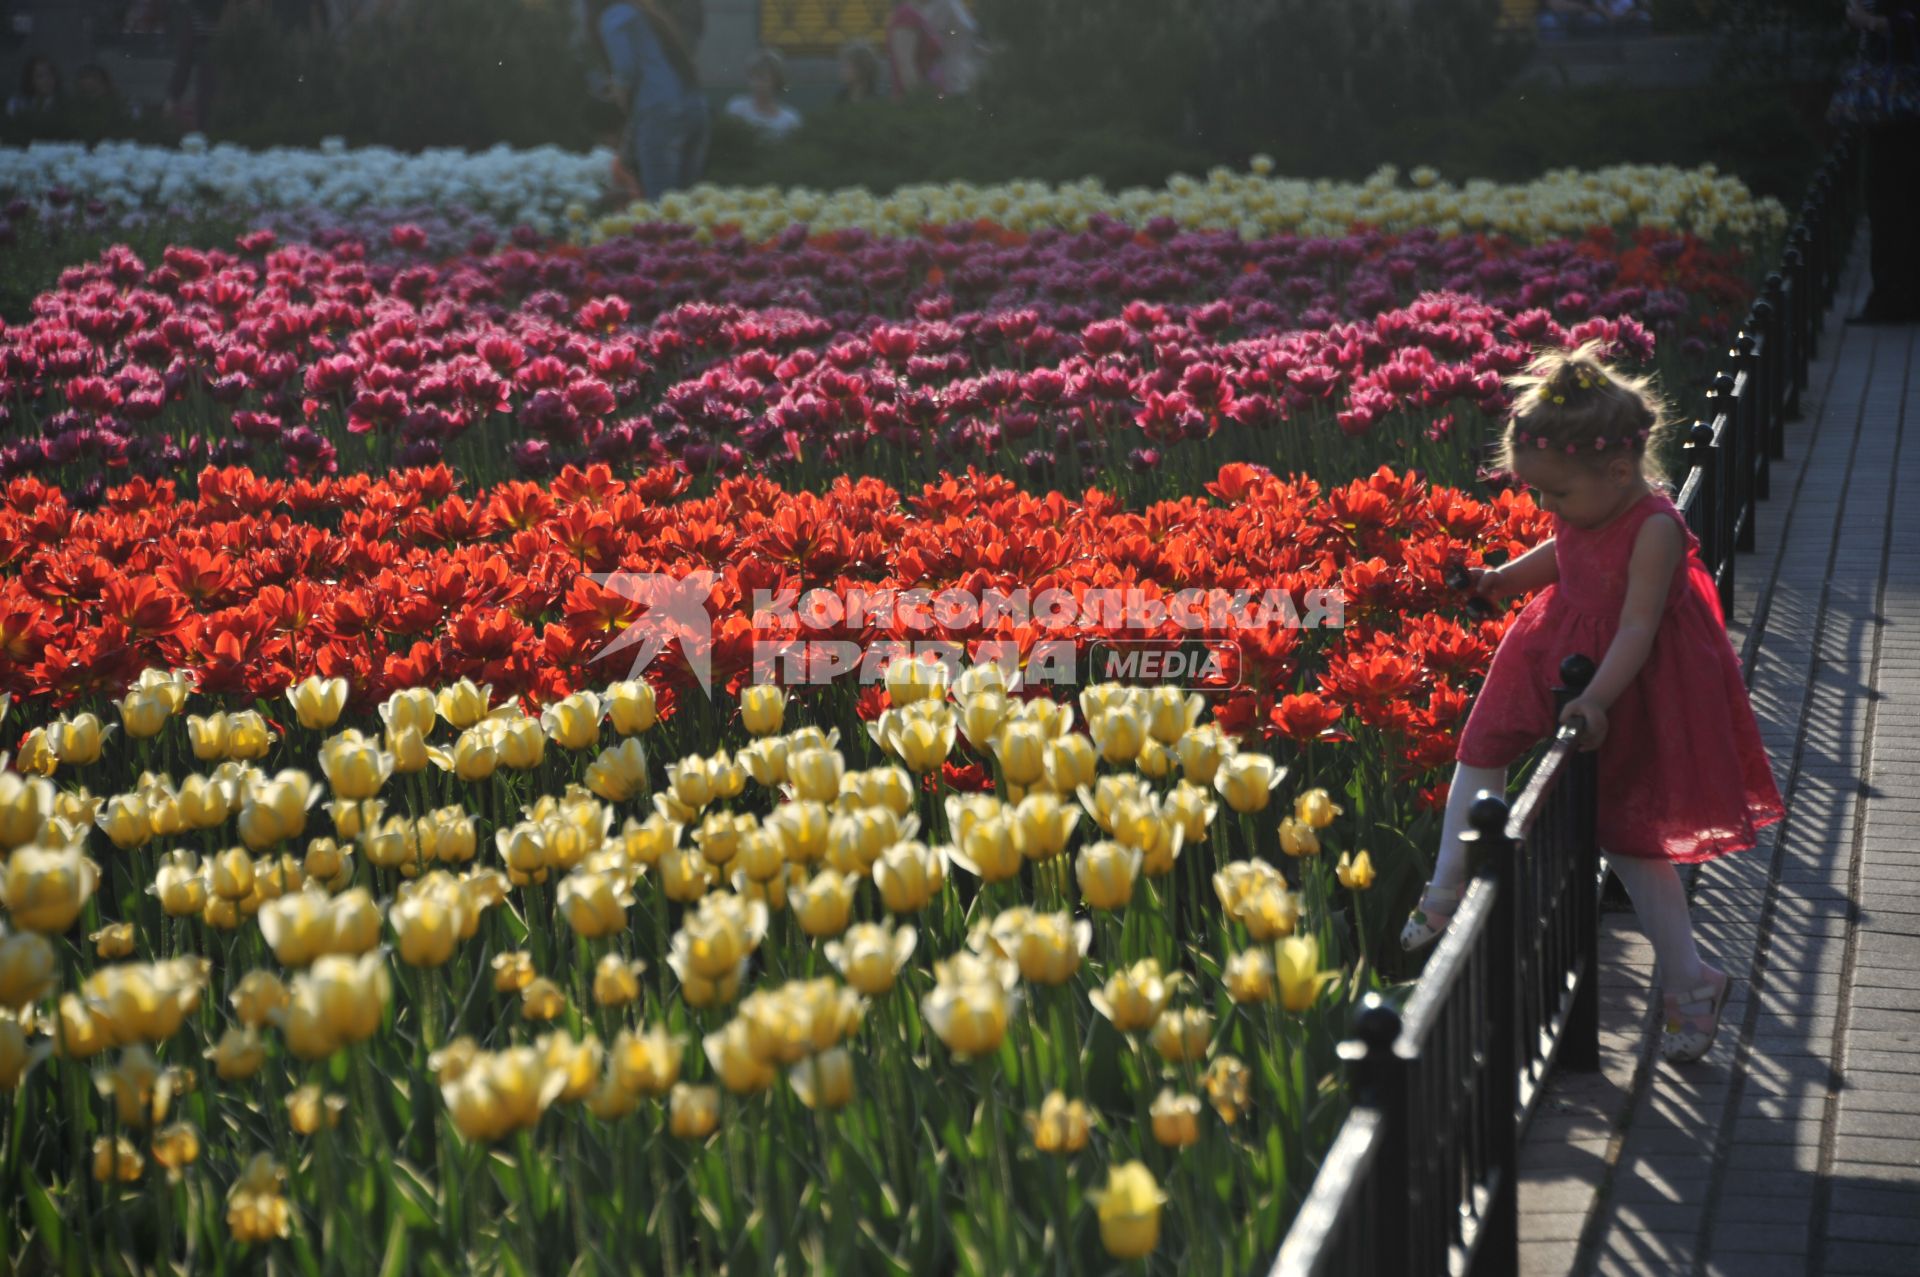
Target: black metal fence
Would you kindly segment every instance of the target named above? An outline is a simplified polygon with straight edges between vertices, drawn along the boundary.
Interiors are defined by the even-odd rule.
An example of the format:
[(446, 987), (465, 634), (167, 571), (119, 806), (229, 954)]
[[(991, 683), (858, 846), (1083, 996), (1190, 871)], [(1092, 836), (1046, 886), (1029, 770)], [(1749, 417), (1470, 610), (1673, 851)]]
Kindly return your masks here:
[[(1594, 755), (1577, 750), (1572, 729), (1562, 728), (1512, 808), (1490, 793), (1479, 796), (1470, 815), (1479, 870), (1402, 1012), (1373, 995), (1364, 1002), (1341, 1056), (1349, 1065), (1354, 1106), (1326, 1157), (1273, 1267), (1275, 1277), (1517, 1272), (1517, 1148), (1547, 1076), (1556, 1063), (1582, 1070), (1598, 1066), (1598, 859)], [(1833, 299), (1859, 210), (1856, 148), (1844, 141), (1824, 161), (1799, 212), (1780, 265), (1751, 307), (1686, 447), (1687, 473), (1677, 502), (1698, 538), (1725, 610), (1731, 607), (1738, 551), (1752, 550), (1758, 501), (1768, 496), (1771, 462), (1784, 456), (1784, 422), (1798, 410), (1825, 313)], [(1560, 704), (1584, 688), (1595, 667), (1584, 654), (1563, 662)]]

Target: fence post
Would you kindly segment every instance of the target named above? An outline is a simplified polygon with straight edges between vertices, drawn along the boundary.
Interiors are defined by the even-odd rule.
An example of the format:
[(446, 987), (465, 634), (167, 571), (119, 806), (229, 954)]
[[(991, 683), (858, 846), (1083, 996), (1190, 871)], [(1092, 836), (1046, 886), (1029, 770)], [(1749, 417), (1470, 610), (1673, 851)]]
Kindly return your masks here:
[(1470, 831), (1461, 836), (1478, 850), (1479, 876), (1491, 884), (1494, 896), (1486, 938), (1487, 1017), (1480, 1141), (1491, 1166), (1497, 1168), (1475, 1251), (1474, 1273), (1510, 1277), (1518, 1271), (1517, 1196), (1519, 1065), (1517, 987), (1519, 903), (1514, 841), (1507, 834), (1509, 807), (1503, 798), (1482, 790), (1469, 810)]
[[(1576, 808), (1569, 826), (1578, 832), (1578, 843), (1572, 854), (1572, 909), (1575, 921), (1575, 943), (1582, 973), (1564, 1028), (1558, 1061), (1568, 1069), (1593, 1072), (1600, 1067), (1598, 1038), (1599, 1026), (1599, 1000), (1598, 919), (1602, 892), (1597, 840), (1594, 829), (1596, 798), (1594, 786), (1597, 757), (1583, 752), (1573, 760), (1569, 794)], [(1584, 692), (1597, 670), (1594, 661), (1582, 653), (1567, 656), (1560, 664), (1561, 685), (1552, 689), (1557, 709), (1561, 709)]]
[(1768, 275), (1762, 296), (1754, 305), (1754, 313), (1761, 330), (1760, 362), (1762, 366), (1767, 406), (1767, 427), (1764, 445), (1770, 460), (1784, 460), (1784, 426), (1787, 404), (1782, 372), (1785, 348), (1779, 321), (1784, 293), (1781, 275), (1776, 271)]
[[(1381, 1147), (1374, 1163), (1378, 1202), (1395, 1209), (1409, 1201), (1409, 1129), (1408, 1062), (1397, 1052), (1403, 1021), (1395, 1008), (1377, 993), (1365, 994), (1353, 1022), (1353, 1040), (1340, 1045), (1339, 1056), (1347, 1063), (1349, 1080), (1355, 1103), (1375, 1109), (1381, 1116)], [(1378, 1228), (1374, 1236), (1380, 1273), (1408, 1272), (1410, 1227)]]
[(1749, 497), (1742, 507), (1747, 516), (1739, 549), (1753, 550), (1753, 513), (1757, 501), (1770, 498), (1770, 454), (1768, 450), (1771, 403), (1758, 352), (1760, 348), (1755, 333), (1765, 331), (1757, 300), (1736, 339), (1737, 377), (1744, 372), (1745, 384), (1740, 394), (1741, 424), (1740, 463)]

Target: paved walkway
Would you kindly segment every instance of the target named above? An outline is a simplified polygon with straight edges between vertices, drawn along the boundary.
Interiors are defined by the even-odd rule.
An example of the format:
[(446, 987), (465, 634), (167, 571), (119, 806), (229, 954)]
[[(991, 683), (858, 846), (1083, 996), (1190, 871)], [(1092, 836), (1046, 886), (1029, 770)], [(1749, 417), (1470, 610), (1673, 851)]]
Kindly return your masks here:
[(1602, 1071), (1555, 1078), (1522, 1151), (1522, 1269), (1529, 1274), (1687, 1273), (1750, 1277), (1920, 1273), (1920, 895), (1920, 374), (1920, 327), (1849, 328), (1840, 322), (1864, 297), (1863, 262), (1857, 258), (1827, 328), (1800, 419), (1788, 425), (1786, 465), (1775, 464), (1771, 499), (1762, 504), (1755, 554), (1741, 557), (1732, 637), (1750, 655), (1754, 704), (1789, 812), (1754, 851), (1701, 867), (1694, 884), (1695, 917), (1705, 957), (1738, 976), (1719, 1041), (1706, 1061), (1679, 1071), (1648, 1056), (1655, 1035), (1652, 956), (1629, 912), (1607, 914), (1602, 923)]

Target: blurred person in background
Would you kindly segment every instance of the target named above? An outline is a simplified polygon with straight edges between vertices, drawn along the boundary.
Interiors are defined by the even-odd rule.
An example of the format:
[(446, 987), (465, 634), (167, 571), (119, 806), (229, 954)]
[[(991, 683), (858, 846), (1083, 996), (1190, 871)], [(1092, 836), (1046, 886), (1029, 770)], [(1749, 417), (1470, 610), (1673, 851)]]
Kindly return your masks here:
[(835, 95), (835, 101), (841, 103), (866, 102), (878, 98), (881, 93), (882, 63), (878, 52), (870, 42), (865, 40), (853, 40), (843, 45), (839, 51), (837, 60), (840, 83)]
[(189, 131), (205, 129), (208, 125), (215, 87), (215, 75), (210, 54), (211, 39), (225, 8), (225, 0), (172, 0), (168, 15), (168, 33), (174, 50), (174, 61), (166, 92), (166, 111), (181, 128)]
[(943, 42), (932, 12), (940, 0), (902, 0), (894, 8), (888, 20), (886, 34), (891, 76), (891, 93), (896, 101), (927, 92), (938, 94), (944, 91), (944, 77), (941, 67), (944, 51)]
[(1848, 71), (1874, 90), (1867, 101), (1856, 102), (1848, 117), (1835, 121), (1859, 129), (1864, 142), (1865, 205), (1869, 234), (1871, 291), (1861, 310), (1847, 319), (1853, 324), (1903, 324), (1920, 322), (1920, 0), (1848, 0), (1844, 20), (1861, 35), (1857, 64)]
[(978, 23), (964, 0), (934, 0), (928, 9), (928, 16), (940, 38), (941, 52), (934, 78), (941, 92), (953, 95), (964, 95), (971, 92), (978, 81), (984, 58), (984, 48)]
[(703, 172), (710, 133), (710, 116), (701, 88), (693, 51), (704, 19), (699, 6), (660, 0), (591, 0), (590, 12), (610, 73), (608, 93), (627, 113), (626, 148), (649, 200), (695, 183)]
[(137, 120), (141, 114), (138, 103), (128, 103), (122, 98), (107, 69), (96, 63), (87, 63), (76, 70), (73, 81), (72, 108), (80, 131), (87, 136), (102, 136), (119, 127)]
[(42, 54), (34, 54), (27, 59), (22, 68), (17, 92), (7, 100), (7, 113), (10, 118), (45, 117), (58, 113), (66, 103), (59, 69), (52, 59)]
[(798, 111), (780, 100), (787, 87), (784, 64), (777, 52), (762, 49), (749, 60), (746, 70), (749, 92), (734, 97), (727, 103), (726, 114), (750, 125), (764, 138), (777, 141), (786, 137), (801, 126), (802, 118)]

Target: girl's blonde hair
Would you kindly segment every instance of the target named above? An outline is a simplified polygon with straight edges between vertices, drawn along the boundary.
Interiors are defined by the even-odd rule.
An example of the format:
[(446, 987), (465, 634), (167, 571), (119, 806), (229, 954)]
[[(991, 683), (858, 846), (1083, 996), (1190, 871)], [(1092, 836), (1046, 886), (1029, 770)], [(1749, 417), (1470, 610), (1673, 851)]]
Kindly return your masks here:
[(1645, 477), (1657, 483), (1665, 478), (1655, 456), (1673, 424), (1665, 404), (1649, 377), (1633, 377), (1608, 366), (1599, 358), (1600, 343), (1590, 341), (1572, 350), (1544, 350), (1531, 361), (1524, 373), (1508, 380), (1515, 402), (1499, 446), (1498, 466), (1511, 473), (1516, 455), (1521, 451), (1550, 450), (1598, 470), (1621, 456), (1633, 457)]

